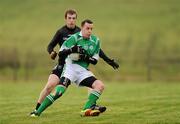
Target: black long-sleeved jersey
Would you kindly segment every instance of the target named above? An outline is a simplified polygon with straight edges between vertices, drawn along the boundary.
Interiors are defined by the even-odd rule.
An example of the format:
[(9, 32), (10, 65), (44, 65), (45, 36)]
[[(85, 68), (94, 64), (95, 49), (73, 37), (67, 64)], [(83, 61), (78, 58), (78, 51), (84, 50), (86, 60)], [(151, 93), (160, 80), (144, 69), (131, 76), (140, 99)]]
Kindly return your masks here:
[(65, 40), (71, 36), (71, 35), (76, 33), (80, 31), (80, 28), (76, 26), (74, 26), (76, 27), (72, 29), (68, 28), (66, 25), (64, 26), (58, 30), (49, 44), (47, 48), (47, 50), (49, 53), (50, 54), (53, 50), (54, 48), (58, 43), (59, 47), (61, 47), (61, 46)]
[[(76, 33), (80, 31), (80, 28), (77, 26), (76, 25), (74, 29), (72, 29), (68, 28), (66, 25), (64, 26), (58, 30), (57, 31), (53, 38), (49, 44), (47, 48), (47, 50), (49, 54), (53, 51), (54, 48), (58, 43), (59, 47), (61, 47), (61, 46), (65, 40), (69, 38), (71, 35)], [(109, 64), (109, 61), (111, 61), (111, 59), (105, 55), (105, 53), (101, 50), (103, 49), (100, 49), (99, 56), (105, 61)], [(60, 65), (64, 64), (64, 60), (61, 58), (59, 58), (58, 62), (60, 63), (58, 64), (62, 64)]]

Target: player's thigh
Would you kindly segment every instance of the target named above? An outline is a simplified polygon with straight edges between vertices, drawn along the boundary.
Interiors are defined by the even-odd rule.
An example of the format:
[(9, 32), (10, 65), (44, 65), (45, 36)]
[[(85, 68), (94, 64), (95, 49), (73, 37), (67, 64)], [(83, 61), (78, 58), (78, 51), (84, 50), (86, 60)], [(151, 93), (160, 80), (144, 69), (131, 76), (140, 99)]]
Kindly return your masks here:
[(93, 87), (92, 88), (93, 83), (97, 80), (94, 76), (89, 76), (91, 77), (87, 77), (80, 82), (79, 85), (80, 86), (84, 86), (88, 87), (89, 94), (91, 92)]
[(50, 74), (48, 80), (47, 84), (46, 85), (47, 90), (48, 89), (52, 89), (57, 85), (59, 84), (60, 80), (58, 76), (54, 74)]
[(96, 80), (97, 80), (92, 72), (86, 69), (82, 70), (84, 69), (82, 69), (80, 74), (76, 75), (78, 76), (78, 78), (76, 82), (78, 85), (83, 86), (89, 87), (92, 88), (92, 83)]
[(55, 74), (56, 75), (60, 78), (63, 70), (64, 65), (59, 65), (57, 64), (53, 69), (51, 73), (51, 74)]
[[(68, 79), (72, 82), (74, 82), (76, 79), (76, 71), (75, 73), (76, 68), (71, 64), (67, 64), (69, 65), (64, 66), (63, 71), (61, 75), (61, 80), (63, 78), (67, 78)], [(60, 83), (62, 83), (61, 81)]]
[(63, 69), (63, 65), (59, 65), (57, 64), (52, 70), (51, 74), (49, 76), (47, 84), (46, 83), (45, 89), (53, 89), (60, 81), (60, 77)]

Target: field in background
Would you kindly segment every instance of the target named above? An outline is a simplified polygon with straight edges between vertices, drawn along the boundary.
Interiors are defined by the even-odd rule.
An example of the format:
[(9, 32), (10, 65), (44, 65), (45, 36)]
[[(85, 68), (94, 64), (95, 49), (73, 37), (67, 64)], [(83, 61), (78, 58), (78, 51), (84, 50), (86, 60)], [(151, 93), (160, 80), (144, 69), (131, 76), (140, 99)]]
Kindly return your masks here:
[(14, 83), (10, 82), (4, 83), (0, 83), (0, 124), (10, 124), (14, 123), (19, 124), (78, 124), (129, 124), (180, 124), (180, 84), (175, 82), (174, 83), (154, 82), (149, 83), (145, 82), (135, 83), (125, 83), (111, 82), (107, 83), (105, 91), (99, 100), (99, 104), (107, 106), (107, 111), (98, 117), (87, 117), (83, 118), (78, 115), (83, 105), (87, 98), (87, 92), (85, 88), (78, 88), (74, 85), (71, 85), (67, 91), (64, 96), (54, 103), (54, 105), (49, 108), (38, 118), (31, 118), (27, 115), (34, 109), (35, 102), (43, 85), (45, 84), (37, 82), (30, 82), (26, 83), (22, 82)]
[[(149, 1), (141, 0), (113, 0), (109, 1), (99, 0), (84, 1), (78, 0), (74, 1), (58, 0), (45, 1), (43, 0), (1, 0), (0, 3), (0, 60), (0, 79), (11, 79), (15, 78), (28, 79), (36, 78), (45, 79), (55, 63), (50, 60), (46, 49), (49, 42), (58, 28), (64, 25), (64, 11), (68, 8), (75, 8), (78, 12), (78, 19), (77, 24), (80, 25), (80, 23), (83, 19), (88, 18), (92, 19), (95, 25), (94, 32), (96, 34), (100, 37), (103, 50), (110, 56), (118, 60), (121, 65), (120, 70), (115, 72), (112, 68), (100, 60), (100, 62), (96, 67), (92, 69), (98, 77), (110, 80), (171, 80), (179, 80), (180, 74), (179, 68), (180, 58), (180, 44), (179, 40), (180, 28), (180, 0), (153, 0)], [(58, 47), (56, 49), (58, 52)]]

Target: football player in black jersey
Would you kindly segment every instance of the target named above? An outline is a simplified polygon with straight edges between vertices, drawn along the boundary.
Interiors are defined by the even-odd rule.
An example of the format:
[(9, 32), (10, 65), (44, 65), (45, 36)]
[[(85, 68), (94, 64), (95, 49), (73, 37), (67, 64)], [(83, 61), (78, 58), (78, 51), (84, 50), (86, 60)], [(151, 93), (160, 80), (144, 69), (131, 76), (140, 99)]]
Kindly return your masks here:
[[(57, 31), (53, 38), (49, 44), (47, 48), (47, 50), (50, 55), (51, 59), (55, 59), (57, 55), (56, 51), (54, 51), (55, 46), (58, 44), (59, 46), (60, 47), (66, 39), (70, 37), (71, 35), (76, 33), (80, 31), (81, 29), (77, 26), (76, 25), (77, 13), (76, 11), (72, 9), (68, 9), (65, 13), (65, 19), (66, 25), (65, 25), (58, 30)], [(32, 114), (38, 109), (42, 102), (45, 98), (45, 97), (51, 93), (51, 92), (59, 82), (60, 80), (60, 79), (64, 64), (65, 64), (64, 58), (58, 58), (58, 64), (53, 68), (52, 72), (49, 76), (47, 83), (43, 90), (41, 92), (38, 100), (37, 103), (35, 110), (32, 112), (30, 113)], [(117, 63), (112, 59), (108, 58), (102, 50), (101, 48), (99, 55), (100, 57), (101, 58), (107, 63), (113, 67), (114, 69), (118, 69), (119, 67), (118, 63)], [(107, 107), (94, 105), (93, 104), (92, 109), (98, 109), (102, 112), (103, 112), (107, 109), (105, 108)], [(91, 90), (90, 88), (89, 90)]]

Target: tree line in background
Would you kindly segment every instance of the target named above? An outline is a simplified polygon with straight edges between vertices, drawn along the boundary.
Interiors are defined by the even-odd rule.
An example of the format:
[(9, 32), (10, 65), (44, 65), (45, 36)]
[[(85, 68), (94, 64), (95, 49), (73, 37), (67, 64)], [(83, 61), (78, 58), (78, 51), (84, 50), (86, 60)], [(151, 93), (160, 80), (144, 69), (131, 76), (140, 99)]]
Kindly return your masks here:
[(13, 75), (10, 75), (8, 74), (9, 77), (13, 77), (11, 78), (15, 81), (19, 79), (18, 73), (21, 67), (22, 68), (26, 71), (24, 71), (24, 76), (25, 80), (29, 80), (30, 76), (30, 72), (36, 67), (36, 60), (34, 56), (33, 58), (33, 53), (31, 52), (27, 52), (26, 56), (25, 61), (22, 62), (21, 59), (19, 52), (17, 48), (7, 49), (1, 48), (0, 51), (0, 70), (3, 71), (1, 70), (9, 68), (13, 73), (11, 74)]
[[(179, 69), (178, 68), (180, 64), (180, 57), (178, 53), (171, 56), (166, 56), (164, 53), (164, 56), (157, 56), (155, 50), (158, 40), (158, 35), (154, 33), (149, 38), (147, 45), (143, 51), (139, 51), (137, 47), (137, 52), (133, 53), (138, 57), (131, 59), (125, 59), (126, 57), (123, 59), (119, 58), (122, 60), (120, 62), (121, 66), (126, 65), (126, 63), (128, 63), (135, 67), (135, 66), (139, 65), (144, 67), (145, 69), (146, 70), (142, 70), (143, 75), (139, 75), (141, 78), (141, 76), (145, 76), (144, 78), (149, 81), (154, 80), (153, 70), (158, 70), (157, 73), (162, 73), (164, 77), (164, 79), (172, 79), (167, 77), (166, 76), (164, 69), (168, 68), (168, 76), (172, 76), (173, 78), (173, 75), (177, 76), (176, 80), (180, 80), (176, 74), (177, 73)], [(44, 59), (38, 59), (42, 57), (41, 56), (37, 56), (36, 53), (31, 52), (33, 51), (28, 51), (25, 55), (24, 59), (22, 59), (21, 55), (16, 47), (9, 49), (1, 48), (0, 51), (0, 72), (1, 74), (0, 79), (3, 75), (3, 70), (9, 69), (12, 73), (7, 75), (8, 79), (10, 76), (12, 80), (17, 81), (18, 79), (22, 79), (22, 75), (23, 75), (23, 77), (26, 81), (30, 79), (31, 79), (32, 71), (40, 66), (45, 66), (37, 63), (39, 62), (41, 63), (46, 63), (47, 66), (49, 64), (45, 62), (42, 60)], [(103, 77), (109, 79), (113, 79), (113, 77), (109, 78), (108, 76), (108, 72), (104, 72), (99, 74), (105, 76)], [(102, 68), (96, 68), (97, 73), (98, 72), (102, 72)], [(20, 77), (19, 72), (20, 70), (24, 70)], [(115, 77), (119, 75), (119, 73), (115, 73)], [(127, 39), (130, 40), (126, 42), (132, 42), (132, 39)], [(138, 56), (139, 52), (141, 52), (142, 53)], [(45, 70), (47, 70), (46, 67)]]

